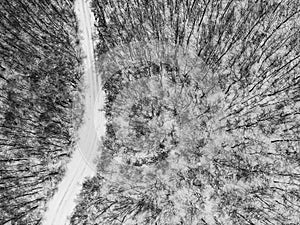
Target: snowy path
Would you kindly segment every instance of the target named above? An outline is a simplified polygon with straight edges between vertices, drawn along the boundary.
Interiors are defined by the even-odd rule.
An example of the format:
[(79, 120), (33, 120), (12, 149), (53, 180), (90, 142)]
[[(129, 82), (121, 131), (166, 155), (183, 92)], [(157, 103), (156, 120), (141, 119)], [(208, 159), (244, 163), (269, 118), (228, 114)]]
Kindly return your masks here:
[(104, 95), (102, 91), (100, 91), (101, 80), (97, 78), (95, 70), (92, 35), (93, 19), (92, 14), (89, 7), (89, 3), (84, 0), (76, 0), (75, 10), (79, 20), (79, 24), (81, 32), (81, 46), (85, 55), (84, 62), (85, 72), (84, 76), (85, 80), (85, 88), (84, 92), (85, 98), (84, 102), (85, 106), (84, 122), (79, 131), (79, 140), (78, 145), (68, 166), (67, 172), (63, 180), (58, 187), (58, 191), (48, 205), (48, 209), (44, 223), (46, 225), (61, 225), (68, 224), (67, 218), (71, 213), (75, 205), (74, 200), (77, 194), (79, 194), (81, 188), (81, 184), (85, 177), (95, 175), (95, 164), (93, 164), (93, 160), (97, 154), (99, 136), (104, 135), (105, 129), (105, 125), (104, 114), (98, 111), (103, 107)]

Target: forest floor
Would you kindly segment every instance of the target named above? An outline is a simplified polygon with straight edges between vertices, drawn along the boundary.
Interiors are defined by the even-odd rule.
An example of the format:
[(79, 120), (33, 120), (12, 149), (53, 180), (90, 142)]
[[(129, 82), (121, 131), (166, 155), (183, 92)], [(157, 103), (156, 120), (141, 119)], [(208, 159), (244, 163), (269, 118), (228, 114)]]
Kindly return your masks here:
[(59, 225), (68, 224), (68, 218), (75, 206), (74, 200), (80, 191), (82, 183), (86, 177), (95, 175), (96, 167), (94, 161), (96, 156), (100, 153), (99, 148), (99, 137), (105, 133), (105, 120), (104, 114), (99, 109), (103, 108), (104, 100), (104, 95), (100, 88), (101, 82), (96, 75), (95, 69), (94, 58), (92, 34), (93, 24), (93, 18), (89, 6), (89, 2), (82, 0), (77, 0), (75, 7), (79, 22), (79, 26), (81, 34), (81, 45), (84, 56), (83, 62), (84, 70), (84, 87), (83, 91), (84, 99), (84, 106), (83, 123), (79, 129), (78, 136), (78, 141), (76, 149), (71, 160), (67, 166), (67, 171), (65, 176), (59, 185), (58, 190), (54, 197), (49, 203), (46, 215), (45, 225)]

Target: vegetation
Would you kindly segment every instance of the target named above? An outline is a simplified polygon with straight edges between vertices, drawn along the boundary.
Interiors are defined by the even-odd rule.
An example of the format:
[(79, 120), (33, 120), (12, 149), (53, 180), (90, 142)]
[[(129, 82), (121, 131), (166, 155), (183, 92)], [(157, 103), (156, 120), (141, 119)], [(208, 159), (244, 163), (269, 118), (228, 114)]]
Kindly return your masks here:
[(0, 224), (41, 224), (43, 214), (45, 210), (47, 201), (51, 198), (64, 174), (66, 162), (71, 155), (74, 138), (75, 120), (79, 123), (80, 114), (77, 110), (80, 105), (77, 100), (79, 96), (81, 72), (79, 68), (80, 63), (79, 50), (75, 48), (77, 40), (76, 33), (78, 28), (73, 9), (73, 1), (65, 0), (3, 0), (0, 4), (0, 93), (0, 220)]
[(300, 44), (299, 1), (210, 0), (164, 1), (157, 0), (115, 1), (104, 1), (94, 0), (92, 5), (95, 16), (98, 35), (97, 55), (107, 97), (105, 111), (108, 121), (106, 135), (103, 140), (102, 155), (99, 159), (97, 175), (84, 183), (76, 208), (71, 218), (71, 224), (152, 225), (248, 225), (300, 225), (300, 93)]

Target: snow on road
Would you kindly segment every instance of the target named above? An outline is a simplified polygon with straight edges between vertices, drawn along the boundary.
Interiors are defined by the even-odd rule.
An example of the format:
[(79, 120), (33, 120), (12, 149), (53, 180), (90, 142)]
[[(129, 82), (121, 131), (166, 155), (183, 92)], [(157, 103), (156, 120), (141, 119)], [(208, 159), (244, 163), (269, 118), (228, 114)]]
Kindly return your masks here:
[(94, 20), (89, 6), (89, 2), (85, 0), (77, 0), (75, 3), (75, 8), (79, 23), (81, 34), (81, 46), (85, 55), (84, 60), (84, 65), (85, 69), (84, 78), (85, 84), (84, 97), (85, 110), (83, 124), (79, 130), (79, 140), (76, 149), (70, 162), (67, 166), (67, 172), (63, 180), (58, 186), (58, 190), (53, 199), (49, 203), (45, 218), (44, 225), (63, 225), (68, 224), (68, 218), (75, 206), (74, 200), (80, 191), (82, 181), (88, 176), (92, 176), (95, 174), (96, 166), (93, 161), (98, 153), (98, 146), (99, 137), (105, 134), (105, 122), (104, 113), (98, 110), (103, 108), (104, 98), (104, 94), (102, 90), (100, 90), (101, 80), (96, 76), (93, 49), (92, 32)]

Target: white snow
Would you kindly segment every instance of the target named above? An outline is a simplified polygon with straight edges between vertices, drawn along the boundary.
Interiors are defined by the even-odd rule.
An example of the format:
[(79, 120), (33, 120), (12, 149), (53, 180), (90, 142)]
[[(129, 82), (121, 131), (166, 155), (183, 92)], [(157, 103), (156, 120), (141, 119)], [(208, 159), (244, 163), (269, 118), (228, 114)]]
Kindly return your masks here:
[(104, 100), (104, 94), (101, 90), (101, 79), (97, 77), (95, 68), (93, 47), (92, 34), (94, 20), (89, 5), (89, 1), (83, 0), (77, 0), (75, 3), (75, 8), (77, 16), (79, 20), (79, 25), (81, 32), (81, 45), (85, 57), (83, 61), (85, 70), (84, 77), (84, 84), (85, 88), (83, 93), (85, 97), (84, 100), (85, 110), (83, 124), (80, 128), (78, 134), (79, 138), (76, 149), (70, 162), (67, 166), (67, 172), (63, 180), (58, 186), (58, 190), (53, 199), (49, 202), (44, 225), (63, 225), (68, 224), (68, 218), (75, 206), (74, 200), (79, 193), (81, 188), (81, 184), (87, 176), (93, 176), (96, 170), (96, 166), (93, 162), (95, 158), (100, 152), (98, 152), (100, 136), (105, 135), (105, 121), (104, 112), (99, 110), (103, 108)]

